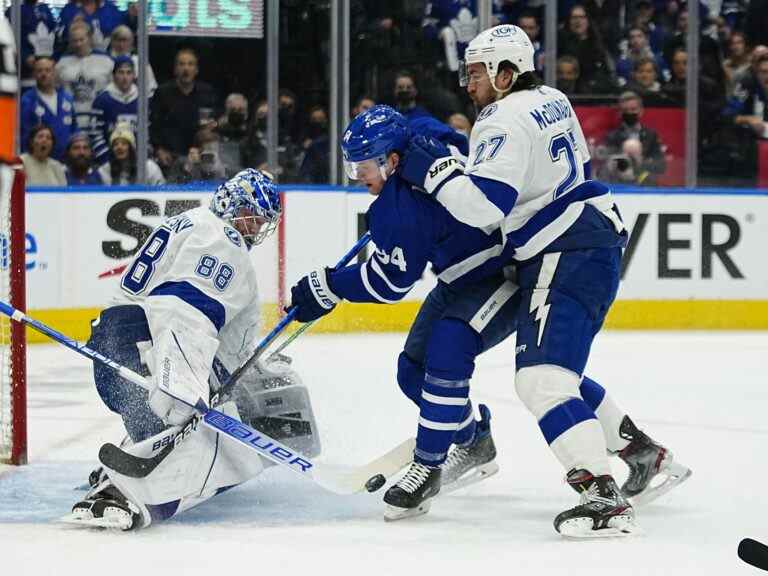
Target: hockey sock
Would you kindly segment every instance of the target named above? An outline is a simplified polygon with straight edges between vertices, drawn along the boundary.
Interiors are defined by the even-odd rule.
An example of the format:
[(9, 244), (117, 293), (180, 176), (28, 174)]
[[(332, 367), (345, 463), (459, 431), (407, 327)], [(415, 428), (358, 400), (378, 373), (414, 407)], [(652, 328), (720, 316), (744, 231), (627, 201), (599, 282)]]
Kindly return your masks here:
[(482, 348), (481, 338), (469, 325), (458, 319), (448, 318), (439, 320), (434, 326), (427, 349), (426, 370), (420, 405), (420, 414), (415, 453), (415, 461), (430, 466), (436, 466), (444, 462), (449, 448), (457, 431), (469, 427), (474, 417), (469, 405), (469, 382), (474, 370), (474, 360)]
[(584, 400), (596, 414), (602, 428), (608, 450), (612, 452), (619, 452), (629, 444), (629, 440), (622, 438), (618, 433), (625, 414), (615, 403), (612, 398), (602, 386), (588, 377), (584, 375), (580, 388), (580, 394)]

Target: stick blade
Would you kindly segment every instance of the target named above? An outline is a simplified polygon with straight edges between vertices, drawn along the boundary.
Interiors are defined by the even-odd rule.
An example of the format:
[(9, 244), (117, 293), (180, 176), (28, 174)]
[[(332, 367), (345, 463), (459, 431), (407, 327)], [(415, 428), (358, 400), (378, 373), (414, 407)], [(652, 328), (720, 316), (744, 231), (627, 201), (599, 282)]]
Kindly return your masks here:
[(169, 444), (153, 457), (145, 458), (135, 456), (110, 443), (106, 443), (101, 448), (98, 456), (100, 461), (105, 467), (118, 473), (119, 474), (133, 478), (145, 478), (155, 469), (173, 447), (173, 443)]

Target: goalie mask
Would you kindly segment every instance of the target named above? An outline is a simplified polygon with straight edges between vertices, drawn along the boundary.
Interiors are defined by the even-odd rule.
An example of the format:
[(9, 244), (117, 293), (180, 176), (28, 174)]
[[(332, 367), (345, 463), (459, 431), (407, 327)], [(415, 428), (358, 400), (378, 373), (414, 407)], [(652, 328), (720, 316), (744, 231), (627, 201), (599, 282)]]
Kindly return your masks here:
[(344, 160), (345, 171), (350, 179), (359, 180), (367, 171), (377, 170), (385, 181), (388, 176), (386, 169), (387, 156), (394, 151), (403, 152), (407, 145), (409, 137), (408, 123), (404, 116), (391, 107), (384, 105), (376, 105), (355, 117), (344, 132), (341, 144)]
[(259, 244), (275, 230), (280, 219), (282, 211), (279, 194), (271, 178), (263, 172), (250, 168), (240, 172), (217, 188), (211, 200), (210, 207), (212, 212), (235, 227), (242, 235), (249, 249), (253, 246)]
[(534, 71), (534, 48), (527, 34), (519, 27), (512, 25), (499, 25), (484, 31), (474, 38), (465, 49), (464, 60), (459, 62), (459, 74), (460, 84), (463, 88), (469, 84), (468, 65), (475, 63), (480, 63), (484, 64), (492, 86), (496, 92), (501, 92), (496, 86), (495, 79), (501, 63), (507, 61), (514, 65), (517, 69), (509, 88), (513, 85), (519, 75), (527, 72)]

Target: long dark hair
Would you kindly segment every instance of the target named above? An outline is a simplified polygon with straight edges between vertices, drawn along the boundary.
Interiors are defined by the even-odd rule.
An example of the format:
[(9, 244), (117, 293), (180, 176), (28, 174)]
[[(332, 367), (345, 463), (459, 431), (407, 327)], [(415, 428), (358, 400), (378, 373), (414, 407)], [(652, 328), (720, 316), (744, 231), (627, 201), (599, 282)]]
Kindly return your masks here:
[[(528, 71), (519, 75), (510, 89), (509, 93), (537, 88), (543, 84), (542, 79), (533, 71)], [(507, 69), (517, 72), (518, 69), (516, 65), (506, 60), (499, 63), (498, 69), (500, 71)]]
[(135, 184), (137, 179), (137, 155), (134, 147), (129, 144), (129, 153), (127, 161), (121, 161), (116, 158), (115, 157), (112, 151), (109, 160), (112, 183), (115, 184), (119, 181), (120, 176), (126, 167), (127, 162), (128, 182), (131, 184)]

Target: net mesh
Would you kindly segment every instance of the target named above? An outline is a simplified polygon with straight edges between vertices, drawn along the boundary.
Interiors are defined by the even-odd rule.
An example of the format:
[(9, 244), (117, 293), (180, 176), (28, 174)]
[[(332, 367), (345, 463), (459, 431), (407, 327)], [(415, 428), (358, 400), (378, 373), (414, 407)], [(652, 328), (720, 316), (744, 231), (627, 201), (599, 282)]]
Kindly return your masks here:
[[(10, 459), (13, 436), (12, 401), (11, 397), (13, 372), (11, 348), (11, 321), (5, 314), (0, 314), (0, 461)], [(0, 165), (0, 301), (11, 302), (11, 237), (10, 228), (12, 220), (12, 211), (11, 194), (13, 178), (13, 171), (5, 166)]]

